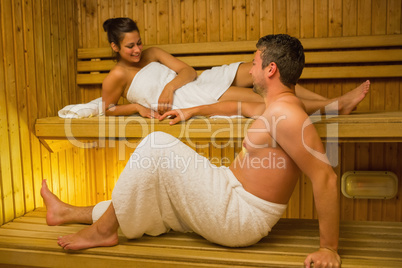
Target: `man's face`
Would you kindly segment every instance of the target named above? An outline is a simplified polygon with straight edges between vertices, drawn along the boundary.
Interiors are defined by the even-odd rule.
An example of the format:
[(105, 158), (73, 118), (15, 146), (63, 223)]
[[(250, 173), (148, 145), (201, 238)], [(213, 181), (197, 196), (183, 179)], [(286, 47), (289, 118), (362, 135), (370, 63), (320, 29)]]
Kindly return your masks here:
[(249, 73), (251, 74), (253, 81), (253, 91), (258, 94), (262, 96), (263, 96), (264, 93), (266, 89), (266, 82), (264, 76), (264, 71), (262, 68), (261, 51), (257, 50), (254, 57), (253, 64), (252, 68), (251, 68)]

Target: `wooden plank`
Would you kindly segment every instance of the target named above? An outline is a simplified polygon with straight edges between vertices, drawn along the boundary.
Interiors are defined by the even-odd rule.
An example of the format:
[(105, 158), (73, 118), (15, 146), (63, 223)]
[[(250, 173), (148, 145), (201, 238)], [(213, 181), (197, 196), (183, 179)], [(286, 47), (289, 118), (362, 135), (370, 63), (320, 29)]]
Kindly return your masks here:
[(273, 16), (274, 18), (273, 4), (273, 0), (268, 0), (270, 1), (261, 1), (260, 16), (260, 36), (265, 36), (266, 34), (270, 34), (274, 33)]
[(317, 37), (327, 37), (328, 35), (328, 20), (329, 22), (328, 15), (328, 1), (318, 1), (314, 6), (314, 15), (315, 13), (314, 20), (315, 20), (314, 25), (314, 36)]
[(343, 2), (341, 1), (334, 0), (330, 0), (328, 4), (328, 9), (329, 15), (328, 20), (329, 18), (329, 25), (328, 36), (331, 37), (338, 37), (342, 36), (342, 24), (343, 20), (342, 15), (342, 6)]
[(220, 41), (233, 41), (233, 8), (232, 4), (233, 4), (232, 0), (220, 0)]
[(343, 36), (356, 36), (357, 34), (357, 1), (355, 0), (348, 0), (350, 1), (345, 1), (343, 5)]
[(195, 9), (194, 16), (194, 41), (195, 43), (202, 42), (207, 42), (207, 31), (208, 33), (207, 26), (207, 1), (205, 0), (198, 0), (194, 2), (194, 11)]
[(401, 33), (402, 24), (400, 15), (402, 11), (402, 4), (400, 0), (396, 0), (398, 1), (388, 1), (387, 20), (387, 33), (393, 34), (394, 33)]
[(157, 13), (156, 6), (156, 1), (145, 1), (144, 4), (144, 19), (143, 23), (145, 23), (145, 28), (143, 40), (144, 40), (146, 44), (152, 44), (157, 43), (157, 18), (156, 11)]
[[(34, 24), (35, 18), (34, 3), (30, 0), (28, 1), (24, 1), (23, 10), (23, 16), (25, 20), (26, 29), (24, 37), (26, 40), (26, 60), (25, 69), (27, 85), (27, 100), (38, 100), (38, 92), (36, 72), (30, 71), (36, 68), (35, 57), (36, 38), (34, 38), (35, 25)], [(37, 201), (37, 196), (35, 193), (36, 182), (40, 181), (42, 175), (40, 171), (40, 161), (41, 157), (40, 152), (40, 142), (34, 134), (34, 125), (35, 121), (38, 116), (38, 101), (28, 101), (28, 124), (30, 135), (29, 139), (31, 150), (32, 176), (31, 180), (25, 180), (24, 183), (26, 189), (26, 193), (30, 195), (26, 204), (26, 210), (29, 211), (33, 210)], [(39, 32), (36, 36), (41, 36)]]
[(108, 71), (112, 69), (116, 64), (116, 61), (112, 60), (103, 60), (99, 61), (81, 61), (77, 62), (77, 71), (80, 72), (87, 72), (104, 71)]
[[(375, 68), (372, 66), (354, 66), (320, 67), (305, 67), (301, 76), (300, 79), (319, 79), (342, 78), (365, 78), (369, 77), (373, 78), (380, 77), (384, 78), (399, 77), (402, 70), (402, 65), (380, 65)], [(82, 85), (86, 85), (101, 84), (107, 75), (107, 73), (98, 73), (94, 74), (77, 74), (77, 84)], [(253, 56), (243, 55), (245, 56), (233, 57), (225, 57), (218, 59), (211, 57), (216, 63), (226, 64), (231, 63), (234, 58), (241, 61), (243, 59), (247, 61)], [(197, 58), (191, 58), (187, 60), (193, 60), (198, 63), (203, 67), (210, 66), (210, 61), (197, 61)], [(200, 74), (202, 70), (197, 73)]]
[(371, 30), (371, 34), (373, 35), (377, 35), (386, 34), (386, 28), (387, 22), (386, 24), (387, 18), (387, 6), (384, 1), (378, 0), (372, 0), (372, 10), (371, 23), (372, 21)]
[[(223, 119), (192, 119), (186, 123), (170, 126), (167, 121), (161, 121), (143, 118), (134, 116), (135, 117), (123, 117), (113, 118), (111, 127), (109, 123), (110, 118), (101, 118), (73, 119), (65, 120), (57, 117), (42, 119), (38, 119), (36, 126), (36, 135), (44, 139), (62, 139), (68, 137), (75, 138), (69, 140), (77, 145), (82, 145), (80, 141), (75, 141), (74, 139), (83, 139), (115, 137), (123, 136), (129, 139), (139, 139), (154, 131), (165, 131), (179, 138), (216, 139), (232, 139), (243, 138), (246, 125), (253, 119), (236, 119), (228, 121)], [(340, 143), (344, 140), (363, 141), (370, 138), (374, 141), (397, 141), (402, 139), (402, 128), (400, 112), (390, 112), (388, 113), (380, 113), (356, 114), (345, 116), (340, 116), (327, 119), (317, 118), (312, 118), (315, 122), (315, 126), (320, 136), (330, 138), (337, 138)], [(339, 132), (331, 132), (327, 133), (327, 126), (337, 126)], [(109, 129), (112, 127), (115, 131), (99, 131), (103, 129)], [(66, 135), (66, 127), (68, 131)], [(221, 131), (225, 129), (228, 131)]]
[(373, 77), (371, 78), (380, 77), (399, 77), (402, 72), (402, 65), (381, 65), (376, 67), (370, 66), (352, 66), (330, 67), (308, 67), (304, 68), (303, 72), (300, 79), (318, 79), (341, 78), (362, 78)]
[(233, 0), (232, 4), (233, 20), (233, 39), (234, 41), (247, 40), (246, 8), (246, 1), (244, 0)]
[[(301, 38), (300, 40), (302, 43), (305, 50), (343, 49), (364, 48), (374, 48), (401, 46), (402, 44), (400, 33), (394, 35), (370, 36), (335, 37), (323, 38)], [(144, 46), (144, 49), (151, 47), (158, 47), (172, 54), (178, 55), (185, 54), (201, 54), (220, 53), (243, 52), (253, 52), (257, 49), (255, 47), (257, 40), (252, 40), (248, 41), (243, 41), (209, 42), (205, 42), (186, 44), (187, 43), (173, 44), (157, 44)], [(113, 53), (110, 47), (104, 47), (98, 48), (94, 47), (92, 48), (81, 48), (77, 50), (77, 58), (80, 59), (107, 58), (113, 58)]]
[(370, 35), (371, 33), (371, 27), (372, 5), (372, 1), (370, 0), (365, 0), (361, 1), (358, 1), (357, 6), (357, 10), (358, 14), (357, 19), (357, 29), (358, 35)]
[(157, 1), (157, 15), (158, 13), (157, 20), (157, 30), (158, 34), (157, 43), (161, 44), (165, 44), (169, 43), (169, 27), (170, 29), (169, 20), (169, 2), (167, 1)]
[(305, 49), (316, 49), (353, 48), (362, 48), (379, 47), (383, 47), (402, 46), (402, 41), (400, 33), (393, 35), (383, 35), (361, 36), (348, 36), (347, 38), (343, 37), (316, 38), (300, 39)]
[[(357, 51), (345, 51), (323, 52), (305, 52), (306, 64), (318, 64), (341, 63), (343, 64), (348, 63), (360, 63), (391, 62), (395, 62), (402, 61), (402, 51), (394, 49), (394, 50), (374, 50)], [(218, 66), (240, 61), (247, 62), (252, 61), (254, 54), (247, 54), (223, 55), (213, 55), (209, 56), (205, 55), (201, 56), (193, 56), (175, 57), (195, 68), (200, 67), (205, 67)], [(79, 61), (77, 64), (77, 72), (83, 72), (108, 71), (114, 67), (116, 63), (114, 60), (102, 60), (100, 61)]]
[[(7, 69), (5, 66), (6, 59), (2, 56), (0, 59), (0, 137), (1, 135), (0, 144), (1, 151), (0, 164), (0, 183), (1, 187), (0, 196), (0, 225), (14, 218), (14, 208), (12, 192), (12, 183), (11, 160), (9, 136), (8, 125), (8, 109), (6, 93), (6, 85)], [(2, 6), (0, 9), (1, 18), (0, 19), (1, 23), (0, 28), (0, 36), (4, 37), (6, 33), (5, 24), (7, 24), (6, 16), (2, 12), (6, 12)], [(0, 38), (0, 53), (3, 55), (8, 54), (7, 46), (4, 38)]]
[(107, 73), (101, 73), (97, 74), (77, 74), (77, 84), (80, 85), (86, 85), (101, 84), (107, 75)]
[(72, 148), (72, 144), (67, 140), (45, 140), (41, 139), (42, 144), (52, 153), (54, 153), (66, 150)]
[(15, 205), (20, 206), (18, 216), (22, 215), (26, 212), (26, 208), (34, 209), (34, 203), (33, 196), (32, 175), (31, 152), (30, 139), (30, 128), (28, 120), (28, 102), (27, 98), (28, 92), (27, 90), (29, 85), (27, 81), (27, 73), (25, 51), (26, 53), (26, 45), (20, 45), (24, 43), (24, 32), (28, 31), (25, 19), (23, 15), (23, 1), (14, 1), (14, 26), (16, 30), (14, 37), (15, 55), (16, 68), (17, 104), (17, 115), (19, 119), (19, 131), (21, 151), (25, 153), (21, 153), (22, 166), (22, 177), (16, 181), (21, 185), (15, 188), (17, 195), (21, 195), (23, 201)]
[(220, 20), (221, 16), (220, 11), (220, 1), (212, 0), (207, 0), (207, 25), (206, 23), (207, 31), (207, 42), (219, 42), (220, 40), (220, 27), (215, 26), (220, 24)]
[[(25, 265), (28, 257), (31, 263), (37, 263), (35, 259), (40, 258), (42, 267), (49, 263), (61, 265), (67, 263), (64, 258), (76, 261), (75, 267), (85, 263), (80, 259), (76, 259), (75, 256), (89, 258), (95, 265), (100, 259), (104, 264), (114, 264), (117, 260), (124, 259), (126, 264), (157, 267), (166, 267), (166, 263), (174, 263), (180, 265), (198, 264), (204, 266), (252, 266), (297, 267), (301, 265), (306, 255), (315, 249), (319, 241), (318, 220), (281, 219), (273, 229), (269, 235), (253, 246), (242, 248), (227, 248), (210, 243), (198, 235), (189, 233), (185, 234), (173, 232), (157, 237), (145, 236), (139, 239), (128, 240), (119, 233), (119, 245), (113, 247), (95, 248), (71, 254), (66, 253), (57, 245), (56, 240), (60, 234), (71, 234), (87, 226), (78, 224), (63, 226), (45, 226), (44, 218), (30, 217), (23, 217), (0, 227), (0, 256), (3, 263)], [(400, 256), (402, 252), (402, 224), (397, 222), (349, 222), (341, 222), (340, 229), (340, 253), (342, 257), (343, 266), (348, 267), (399, 267), (402, 263)]]
[(287, 28), (286, 30), (287, 24), (286, 4), (286, 1), (277, 0), (273, 0), (273, 14), (274, 12), (273, 21), (273, 30), (274, 30), (273, 34), (278, 34), (287, 32)]
[[(23, 216), (24, 210), (23, 177), (22, 164), (23, 157), (21, 154), (20, 126), (19, 117), (18, 92), (21, 81), (21, 77), (16, 72), (17, 68), (22, 62), (16, 62), (15, 53), (16, 55), (14, 37), (16, 30), (13, 11), (13, 3), (8, 1), (2, 4), (2, 10), (4, 25), (3, 27), (4, 40), (11, 40), (14, 42), (4, 42), (3, 45), (6, 52), (4, 56), (5, 76), (5, 93), (8, 110), (7, 113), (8, 129), (9, 141), (9, 145), (5, 148), (9, 150), (12, 176), (8, 178), (2, 177), (6, 180), (5, 184), (7, 193), (6, 199), (10, 193), (14, 202), (8, 204), (15, 215)], [(4, 28), (7, 25), (11, 26), (8, 28)], [(8, 211), (7, 217), (11, 216)], [(6, 170), (9, 167), (5, 166)]]
[(402, 49), (388, 49), (386, 50), (369, 50), (347, 51), (336, 51), (314, 52), (305, 52), (305, 58), (306, 64), (333, 63), (343, 63), (341, 64), (350, 63), (364, 63), (368, 62), (372, 63), (379, 62), (398, 62), (402, 61)]
[(247, 40), (257, 40), (263, 35), (260, 35), (260, 19), (261, 21), (260, 12), (260, 4), (262, 4), (258, 1), (246, 1), (246, 22)]

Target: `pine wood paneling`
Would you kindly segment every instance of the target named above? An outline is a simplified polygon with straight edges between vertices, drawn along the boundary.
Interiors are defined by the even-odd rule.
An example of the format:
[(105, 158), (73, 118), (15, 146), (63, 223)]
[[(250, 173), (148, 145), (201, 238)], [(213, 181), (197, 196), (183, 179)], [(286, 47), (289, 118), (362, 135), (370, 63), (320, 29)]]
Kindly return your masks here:
[(77, 10), (74, 1), (48, 0), (10, 0), (0, 2), (1, 39), (0, 44), (1, 59), (0, 76), (1, 83), (0, 100), (0, 132), (1, 136), (0, 177), (0, 224), (22, 215), (26, 212), (43, 205), (39, 192), (42, 178), (47, 178), (56, 191), (67, 201), (66, 184), (69, 178), (66, 174), (71, 162), (66, 159), (67, 151), (60, 154), (50, 154), (40, 143), (32, 131), (36, 118), (56, 115), (56, 111), (66, 104), (79, 101), (76, 98), (77, 87), (75, 81), (75, 51), (77, 47)]
[[(103, 47), (108, 45), (106, 34), (102, 27), (103, 22), (110, 17), (127, 16), (136, 20), (144, 42), (148, 44), (183, 43), (216, 41), (255, 40), (261, 36), (272, 33), (288, 33), (297, 37), (316, 37), (394, 34), (401, 33), (402, 22), (401, 18), (402, 0), (329, 0), (325, 1), (311, 0), (196, 0), (136, 1), (124, 0), (9, 0), (0, 2), (0, 136), (0, 225), (34, 208), (43, 205), (39, 192), (42, 178), (48, 179), (50, 187), (64, 200), (77, 205), (90, 205), (104, 199), (109, 199), (114, 185), (130, 154), (134, 150), (133, 144), (122, 141), (106, 141), (103, 147), (88, 149), (75, 148), (51, 154), (32, 133), (35, 119), (55, 115), (60, 108), (69, 104), (89, 101), (101, 95), (101, 88), (92, 86), (77, 88), (75, 81), (76, 65), (76, 47)], [(399, 178), (399, 196), (402, 191), (402, 169), (399, 164), (402, 157), (402, 144), (393, 143), (379, 144), (359, 144), (347, 143), (341, 145), (339, 151), (339, 166), (334, 168), (338, 175), (353, 169), (388, 170), (395, 172)], [(400, 198), (388, 200), (352, 200), (341, 197), (342, 220), (375, 220), (402, 221), (402, 202)], [(358, 106), (357, 111), (380, 110), (401, 110), (402, 96), (401, 78), (386, 79), (371, 79), (371, 91), (363, 102)], [(296, 188), (285, 217), (316, 218), (310, 181), (303, 176)], [(316, 81), (302, 81), (303, 86), (326, 97), (334, 98), (346, 93), (364, 81), (357, 79), (342, 80), (331, 79)], [(241, 142), (218, 148), (204, 142), (197, 142), (197, 151), (212, 159), (220, 159), (219, 164), (227, 165), (226, 159), (232, 160), (240, 150)]]

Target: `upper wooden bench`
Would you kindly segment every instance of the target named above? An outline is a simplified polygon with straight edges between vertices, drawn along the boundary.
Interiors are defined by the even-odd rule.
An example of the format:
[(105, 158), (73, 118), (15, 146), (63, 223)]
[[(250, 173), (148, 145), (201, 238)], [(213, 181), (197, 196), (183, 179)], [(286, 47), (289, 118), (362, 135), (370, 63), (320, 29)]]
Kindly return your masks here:
[[(65, 147), (56, 140), (94, 140), (106, 138), (116, 138), (139, 139), (150, 132), (158, 130), (166, 132), (178, 137), (205, 140), (213, 138), (224, 140), (243, 138), (247, 127), (252, 119), (194, 119), (189, 122), (173, 126), (163, 122), (135, 117), (100, 117), (84, 119), (70, 119), (66, 120), (56, 117), (37, 119), (35, 126), (36, 136), (52, 151)], [(306, 61), (306, 66), (300, 79), (373, 78), (402, 77), (402, 35), (379, 35), (372, 36), (318, 38), (300, 39), (305, 49)], [(334, 138), (338, 141), (379, 141), (402, 141), (402, 111), (392, 113), (388, 112), (356, 114), (352, 115), (314, 119), (319, 135), (324, 138), (329, 137)], [(193, 67), (199, 72), (211, 67), (239, 61), (252, 61), (256, 47), (256, 41), (232, 41), (230, 42), (216, 42), (154, 45), (165, 50)], [(82, 48), (77, 51), (77, 84), (84, 88), (88, 85), (100, 85), (110, 70), (115, 64), (111, 47), (103, 48)], [(336, 130), (327, 131), (330, 123), (332, 127), (338, 126)]]
[[(402, 35), (385, 35), (381, 36), (367, 36), (300, 39), (305, 51), (306, 65), (300, 79), (356, 78), (393, 77), (401, 77), (402, 71)], [(200, 71), (215, 66), (241, 61), (248, 62), (252, 61), (256, 47), (256, 41), (231, 41), (227, 42), (188, 43), (178, 44), (152, 45), (163, 49)], [(84, 48), (78, 49), (77, 78), (78, 85), (101, 84), (109, 71), (115, 64), (110, 46), (103, 48)], [(374, 64), (378, 68), (373, 68)]]

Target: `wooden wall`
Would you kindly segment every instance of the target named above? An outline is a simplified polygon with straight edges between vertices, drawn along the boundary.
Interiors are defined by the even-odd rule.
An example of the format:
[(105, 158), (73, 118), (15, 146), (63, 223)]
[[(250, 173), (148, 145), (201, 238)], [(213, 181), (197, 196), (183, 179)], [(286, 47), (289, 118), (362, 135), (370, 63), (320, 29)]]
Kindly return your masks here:
[[(127, 16), (137, 21), (145, 44), (152, 44), (242, 40), (256, 40), (263, 35), (273, 33), (287, 33), (297, 37), (323, 37), (391, 34), (400, 34), (402, 26), (402, 0), (187, 0), (72, 0), (5, 0), (0, 3), (0, 50), (2, 54), (0, 61), (0, 216), (1, 224), (43, 205), (39, 193), (41, 178), (47, 178), (53, 191), (65, 201), (79, 205), (90, 205), (110, 197), (113, 186), (133, 149), (120, 142), (106, 142), (106, 146), (92, 149), (75, 149), (50, 154), (32, 133), (35, 118), (57, 115), (57, 110), (67, 104), (89, 101), (100, 96), (100, 87), (82, 87), (77, 89), (74, 81), (76, 47), (103, 47), (108, 45), (102, 26), (103, 21), (110, 17)], [(353, 200), (342, 198), (342, 219), (353, 220), (369, 220), (402, 221), (402, 202), (400, 198), (402, 191), (402, 170), (400, 166), (402, 157), (402, 144), (387, 143), (383, 144), (366, 143), (360, 144), (349, 143), (339, 146), (339, 164), (335, 169), (339, 175), (349, 170), (389, 170), (398, 174), (400, 186), (398, 198), (387, 200)], [(357, 109), (361, 111), (372, 110), (402, 110), (402, 80), (398, 79), (372, 79), (371, 92)], [(302, 178), (295, 191), (285, 217), (316, 218), (311, 187), (308, 179)], [(331, 80), (301, 81), (302, 85), (324, 96), (335, 97), (346, 92), (360, 84), (362, 80), (352, 79), (348, 80)], [(197, 151), (215, 159), (222, 157), (232, 158), (239, 149), (238, 143), (221, 150), (205, 143), (206, 147)]]
[(42, 178), (49, 178), (52, 185), (57, 185), (57, 180), (65, 178), (64, 172), (71, 167), (74, 152), (51, 154), (43, 147), (33, 133), (34, 122), (37, 118), (56, 115), (58, 109), (70, 103), (77, 102), (77, 88), (75, 84), (75, 56), (78, 43), (76, 2), (60, 0), (1, 0), (0, 5), (0, 144), (0, 224), (9, 221), (43, 204), (39, 192)]

